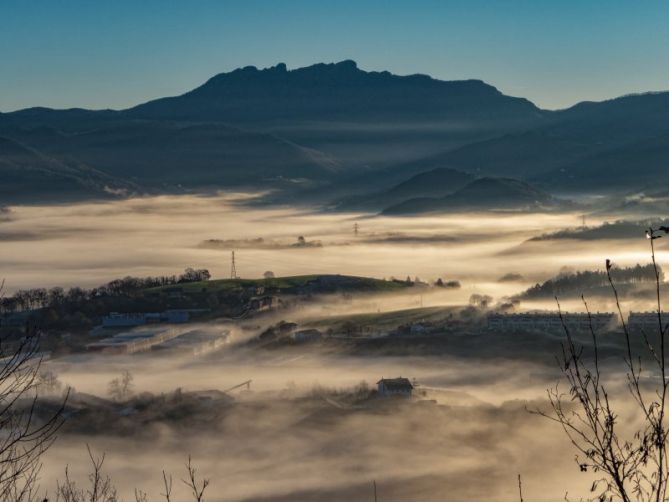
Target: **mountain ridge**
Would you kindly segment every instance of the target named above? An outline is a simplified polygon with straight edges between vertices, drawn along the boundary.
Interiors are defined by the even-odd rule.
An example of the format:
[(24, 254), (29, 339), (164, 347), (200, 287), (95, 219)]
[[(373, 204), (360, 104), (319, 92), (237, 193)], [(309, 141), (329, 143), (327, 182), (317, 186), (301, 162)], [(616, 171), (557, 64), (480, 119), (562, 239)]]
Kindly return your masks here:
[[(43, 156), (32, 159), (46, 169), (44, 159), (76, 166), (148, 190), (194, 190), (242, 187), (273, 188), (308, 201), (302, 187), (316, 187), (312, 200), (325, 206), (348, 196), (375, 194), (380, 196), (414, 176), (439, 168), (460, 171), (474, 177), (508, 177), (533, 183), (552, 192), (606, 190), (631, 192), (650, 185), (657, 176), (665, 174), (664, 159), (669, 159), (669, 92), (638, 93), (600, 102), (582, 102), (561, 111), (542, 110), (525, 98), (511, 97), (479, 79), (444, 81), (423, 74), (395, 75), (386, 71), (364, 71), (352, 60), (289, 69), (282, 63), (263, 69), (249, 66), (218, 74), (182, 95), (155, 99), (124, 110), (70, 108), (63, 111), (38, 106), (0, 114), (0, 135), (17, 141)], [(428, 184), (413, 184), (408, 196), (435, 196), (444, 193), (440, 187)], [(31, 166), (13, 162), (13, 173)], [(387, 202), (398, 202), (391, 193)], [(646, 162), (648, 169), (637, 169)]]
[(446, 81), (419, 74), (404, 76), (395, 75), (388, 72), (370, 72), (359, 69), (354, 61), (346, 60), (338, 63), (322, 63), (290, 70), (283, 64), (261, 70), (253, 66), (215, 75), (200, 86), (180, 95), (150, 101), (123, 111), (133, 117), (179, 120), (218, 120), (242, 123), (298, 119), (324, 120), (349, 119), (363, 116), (403, 118), (417, 120), (475, 117), (491, 117), (496, 113), (496, 120), (506, 119), (511, 120), (527, 119), (532, 115), (541, 115), (541, 110), (524, 98), (507, 97), (494, 87), (479, 80)]
[(119, 195), (130, 195), (138, 192), (138, 187), (129, 181), (117, 178), (72, 160), (60, 160), (46, 155), (16, 141), (0, 136), (0, 199), (3, 203), (22, 201), (25, 195), (29, 194), (33, 200), (44, 202), (57, 202), (78, 200), (83, 196), (87, 198), (112, 198)]

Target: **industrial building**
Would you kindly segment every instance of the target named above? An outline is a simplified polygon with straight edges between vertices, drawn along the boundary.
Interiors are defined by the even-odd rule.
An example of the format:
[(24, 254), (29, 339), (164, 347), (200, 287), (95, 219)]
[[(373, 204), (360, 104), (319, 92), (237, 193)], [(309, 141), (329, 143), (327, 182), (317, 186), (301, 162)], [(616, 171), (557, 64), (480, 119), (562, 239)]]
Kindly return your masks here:
[(156, 344), (151, 347), (152, 351), (167, 353), (188, 354), (195, 356), (200, 356), (213, 351), (221, 347), (229, 341), (230, 333), (228, 330), (216, 331), (192, 330), (181, 334), (175, 337)]
[(563, 324), (569, 329), (575, 331), (585, 331), (591, 328), (600, 331), (614, 329), (617, 325), (617, 316), (613, 313), (577, 313), (564, 312), (561, 319), (558, 312), (533, 312), (528, 313), (499, 313), (489, 314), (487, 318), (488, 329), (495, 330), (523, 330), (534, 331), (538, 330), (551, 331), (559, 331), (564, 329)]
[(103, 327), (109, 328), (142, 326), (147, 324), (166, 323), (187, 323), (190, 319), (190, 310), (168, 310), (160, 313), (122, 313), (112, 312), (107, 316), (103, 317), (102, 322)]
[(180, 331), (173, 329), (165, 329), (161, 330), (142, 330), (120, 333), (111, 337), (86, 345), (87, 351), (101, 352), (111, 354), (131, 354), (143, 351), (148, 350), (153, 346), (167, 341), (180, 335)]
[[(630, 312), (628, 319), (628, 327), (630, 331), (643, 331), (649, 333), (659, 330), (659, 321), (657, 312)], [(661, 313), (663, 329), (669, 321), (669, 313)]]
[(292, 335), (292, 337), (296, 342), (301, 343), (319, 341), (323, 338), (323, 333), (317, 329), (304, 329), (306, 330), (295, 331)]

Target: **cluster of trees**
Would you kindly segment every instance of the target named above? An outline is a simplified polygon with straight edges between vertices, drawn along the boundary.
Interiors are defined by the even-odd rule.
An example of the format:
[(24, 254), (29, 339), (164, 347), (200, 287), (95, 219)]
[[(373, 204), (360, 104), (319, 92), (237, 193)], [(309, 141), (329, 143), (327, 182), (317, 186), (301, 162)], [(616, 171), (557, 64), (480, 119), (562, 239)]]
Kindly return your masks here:
[(457, 289), (461, 288), (461, 283), (457, 280), (449, 280), (445, 281), (441, 278), (438, 278), (436, 282), (435, 281), (434, 286), (439, 287), (450, 289)]
[(108, 394), (116, 401), (123, 401), (128, 399), (132, 395), (134, 387), (134, 378), (128, 370), (124, 370), (119, 378), (116, 378), (110, 381), (108, 385)]
[[(563, 229), (556, 232), (543, 234), (529, 239), (529, 241), (547, 241), (563, 239), (596, 240), (613, 239), (634, 239), (644, 235), (644, 231), (648, 228), (649, 221), (645, 220), (639, 221), (633, 221), (620, 219), (613, 222), (604, 222), (602, 225)], [(669, 226), (669, 220), (663, 220), (657, 223), (658, 226)]]
[[(432, 284), (436, 287), (444, 288), (449, 289), (459, 289), (461, 285), (460, 281), (456, 280), (446, 280), (439, 278)], [(417, 276), (413, 279), (409, 275), (404, 280), (396, 278), (395, 276), (390, 276), (389, 280), (395, 282), (403, 282), (408, 285), (428, 285), (429, 283), (423, 280)]]
[(206, 269), (198, 269), (188, 268), (177, 278), (176, 283), (198, 282), (210, 280), (211, 276), (210, 272)]
[(493, 300), (491, 296), (483, 294), (479, 294), (475, 293), (470, 296), (469, 301), (469, 305), (479, 308), (486, 309), (492, 304)]
[[(541, 284), (537, 284), (524, 292), (521, 297), (526, 299), (535, 298), (547, 298), (576, 295), (580, 295), (584, 292), (595, 289), (608, 287), (608, 279), (606, 271), (581, 271), (577, 272), (562, 273), (554, 278), (548, 280)], [(621, 268), (612, 268), (610, 272), (612, 279), (619, 285), (631, 285), (643, 283), (651, 283), (656, 280), (655, 271), (652, 264), (648, 265), (637, 265), (633, 267)], [(664, 274), (658, 266), (661, 281), (664, 281)]]
[(322, 243), (321, 242), (317, 240), (311, 241), (307, 241), (304, 236), (299, 236), (296, 243), (292, 244), (291, 247), (322, 247)]
[(149, 288), (182, 283), (197, 282), (209, 280), (211, 276), (208, 270), (188, 268), (180, 275), (138, 278), (129, 276), (121, 279), (116, 279), (98, 287), (87, 289), (75, 287), (64, 290), (61, 286), (48, 289), (42, 288), (25, 289), (16, 291), (13, 295), (0, 299), (0, 314), (26, 311), (43, 308), (58, 308), (64, 305), (80, 305), (93, 299), (104, 297), (131, 296), (138, 291)]
[(421, 278), (417, 276), (416, 275), (414, 279), (413, 280), (409, 274), (404, 280), (397, 278), (394, 276), (390, 276), (389, 280), (393, 282), (403, 282), (408, 285), (425, 284), (427, 284)]

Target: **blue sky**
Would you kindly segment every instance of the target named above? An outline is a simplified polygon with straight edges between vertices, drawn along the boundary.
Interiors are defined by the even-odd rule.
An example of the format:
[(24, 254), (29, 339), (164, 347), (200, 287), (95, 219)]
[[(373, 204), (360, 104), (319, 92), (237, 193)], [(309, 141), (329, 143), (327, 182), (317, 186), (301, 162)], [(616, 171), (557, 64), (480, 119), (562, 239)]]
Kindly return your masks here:
[(487, 0), (393, 0), (377, 1), (281, 0), (187, 1), (157, 0), (0, 0), (0, 112), (31, 106), (121, 108), (153, 98), (185, 92), (217, 73), (248, 65), (263, 67), (285, 62), (289, 68), (354, 58), (362, 69), (391, 71), (398, 74), (425, 73), (443, 79), (481, 78), (508, 94), (527, 97), (544, 108), (562, 108), (583, 100), (600, 100), (632, 92), (669, 89), (669, 2), (662, 0), (629, 1), (625, 0)]

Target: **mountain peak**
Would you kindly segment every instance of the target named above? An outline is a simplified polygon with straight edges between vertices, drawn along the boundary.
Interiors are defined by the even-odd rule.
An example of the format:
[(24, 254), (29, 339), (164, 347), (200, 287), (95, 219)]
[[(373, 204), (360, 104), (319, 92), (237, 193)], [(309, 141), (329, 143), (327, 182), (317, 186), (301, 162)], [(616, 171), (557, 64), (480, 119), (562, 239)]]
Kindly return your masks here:
[(342, 70), (347, 70), (349, 71), (358, 70), (358, 66), (357, 64), (354, 60), (346, 59), (348, 60), (343, 60), (337, 63), (334, 63), (335, 68)]
[[(344, 60), (334, 63), (317, 63), (309, 66), (288, 70), (286, 63), (280, 62), (275, 65), (261, 69), (253, 65), (238, 68), (229, 72), (223, 72), (216, 75), (207, 81), (201, 88), (211, 83), (217, 83), (226, 79), (238, 76), (252, 76), (261, 77), (266, 75), (289, 74), (324, 73), (332, 73), (334, 72), (343, 74), (359, 72), (360, 73), (368, 73), (358, 69), (357, 63), (352, 60)], [(391, 75), (387, 72), (383, 72), (389, 75)]]
[(337, 62), (316, 64), (289, 70), (284, 62), (261, 70), (251, 65), (231, 72), (217, 74), (202, 85), (180, 96), (159, 99), (128, 110), (135, 117), (177, 120), (213, 120), (233, 123), (251, 123), (286, 120), (329, 121), (336, 120), (376, 122), (380, 120), (394, 120), (414, 122), (461, 120), (484, 120), (495, 121), (535, 119), (541, 112), (534, 105), (525, 99), (506, 96), (490, 85), (478, 80), (444, 81), (425, 75), (396, 75), (386, 71), (367, 71), (359, 68), (355, 61), (348, 59)]

